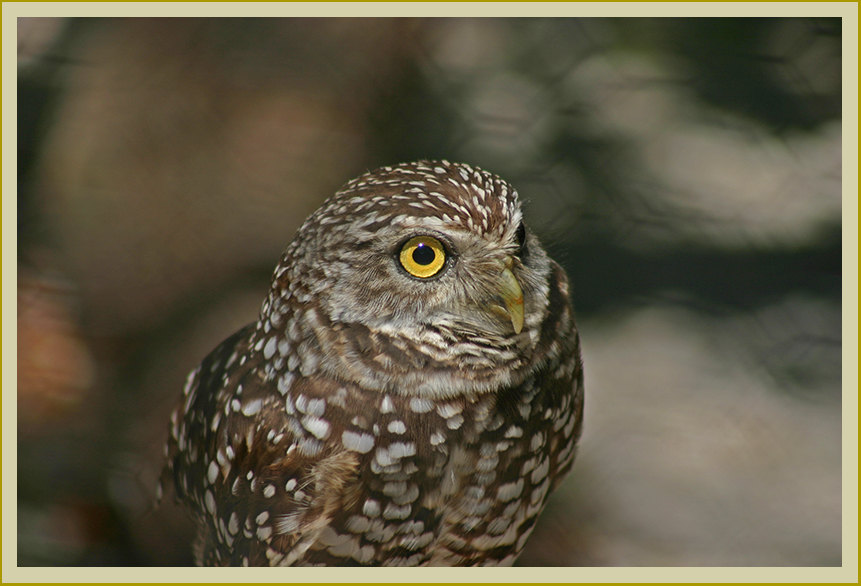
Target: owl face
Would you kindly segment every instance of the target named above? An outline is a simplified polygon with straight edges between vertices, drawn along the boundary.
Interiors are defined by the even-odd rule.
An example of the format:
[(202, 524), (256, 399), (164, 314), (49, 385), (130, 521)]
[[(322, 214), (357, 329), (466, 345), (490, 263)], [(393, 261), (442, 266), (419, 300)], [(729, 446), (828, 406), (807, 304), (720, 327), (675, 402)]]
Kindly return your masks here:
[(322, 327), (306, 324), (308, 338), (322, 355), (344, 357), (329, 368), (342, 377), (348, 370), (352, 378), (390, 380), (393, 369), (401, 377), (423, 371), (425, 375), (415, 383), (432, 395), (468, 388), (474, 390), (500, 375), (488, 372), (527, 363), (539, 336), (539, 326), (546, 313), (550, 262), (533, 235), (524, 226), (516, 192), (509, 184), (486, 172), (443, 162), (382, 169), (349, 183), (304, 224), (287, 253), (285, 286), (299, 289), (304, 302), (313, 300), (318, 308), (313, 317)]

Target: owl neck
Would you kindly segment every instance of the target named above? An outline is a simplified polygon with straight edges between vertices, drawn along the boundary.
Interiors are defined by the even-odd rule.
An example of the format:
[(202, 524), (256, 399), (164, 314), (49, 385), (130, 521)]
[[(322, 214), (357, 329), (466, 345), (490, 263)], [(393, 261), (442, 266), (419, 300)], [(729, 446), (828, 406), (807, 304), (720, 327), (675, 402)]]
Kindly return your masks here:
[(315, 307), (300, 306), (293, 300), (270, 295), (261, 312), (258, 331), (271, 331), (279, 341), (276, 345), (277, 351), (288, 359), (292, 356), (295, 367), (302, 376), (325, 376), (341, 382), (355, 384), (370, 390), (398, 394), (431, 398), (439, 398), (463, 395), (479, 395), (506, 386), (519, 384), (532, 370), (532, 346), (528, 341), (538, 335), (528, 330), (511, 339), (490, 341), (481, 337), (420, 324), (409, 328), (388, 328), (383, 325), (369, 326), (357, 323), (334, 322)]

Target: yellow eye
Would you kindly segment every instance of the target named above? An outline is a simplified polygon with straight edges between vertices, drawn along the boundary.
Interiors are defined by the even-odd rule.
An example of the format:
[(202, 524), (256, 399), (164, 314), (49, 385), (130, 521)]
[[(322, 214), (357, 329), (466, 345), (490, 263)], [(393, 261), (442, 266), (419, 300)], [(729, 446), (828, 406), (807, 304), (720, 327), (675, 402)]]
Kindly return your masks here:
[(428, 236), (418, 236), (411, 239), (402, 247), (399, 258), (402, 266), (411, 275), (421, 278), (428, 278), (437, 274), (445, 264), (445, 251), (441, 243), (435, 238)]

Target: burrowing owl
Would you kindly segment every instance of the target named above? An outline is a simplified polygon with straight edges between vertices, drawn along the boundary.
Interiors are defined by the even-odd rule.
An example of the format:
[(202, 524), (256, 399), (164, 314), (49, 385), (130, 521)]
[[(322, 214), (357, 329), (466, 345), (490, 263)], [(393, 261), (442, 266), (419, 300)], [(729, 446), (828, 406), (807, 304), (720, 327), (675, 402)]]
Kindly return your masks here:
[(386, 167), (352, 180), (304, 223), (282, 257), (257, 320), (223, 342), (187, 378), (181, 403), (172, 415), (165, 473), (199, 525), (196, 560), (201, 565), (327, 565), (438, 566), (511, 565), (522, 549), (549, 494), (571, 468), (582, 423), (583, 381), (578, 335), (570, 303), (566, 275), (523, 224), (517, 194), (510, 184), (480, 169), (439, 160)]

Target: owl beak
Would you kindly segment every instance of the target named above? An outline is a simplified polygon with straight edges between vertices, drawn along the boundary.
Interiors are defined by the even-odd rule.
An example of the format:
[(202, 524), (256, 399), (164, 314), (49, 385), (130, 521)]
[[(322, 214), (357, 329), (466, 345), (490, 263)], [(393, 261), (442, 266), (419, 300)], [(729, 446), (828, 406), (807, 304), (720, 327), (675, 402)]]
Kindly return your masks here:
[(519, 283), (511, 270), (512, 263), (508, 258), (501, 275), (499, 293), (505, 307), (499, 307), (511, 321), (515, 334), (519, 334), (522, 330), (524, 321), (524, 302), (522, 290)]

